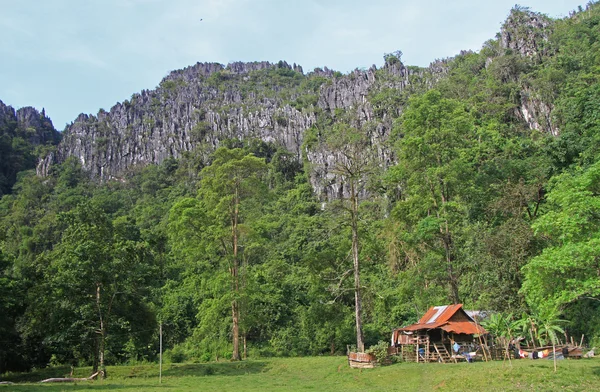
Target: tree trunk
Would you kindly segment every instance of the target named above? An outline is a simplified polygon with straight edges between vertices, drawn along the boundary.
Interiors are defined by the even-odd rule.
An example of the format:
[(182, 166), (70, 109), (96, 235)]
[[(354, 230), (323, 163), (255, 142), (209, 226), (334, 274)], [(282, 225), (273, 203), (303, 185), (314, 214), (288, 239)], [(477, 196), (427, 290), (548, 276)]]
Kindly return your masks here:
[(96, 338), (95, 341), (94, 354), (92, 367), (92, 371), (93, 373), (97, 373), (98, 371), (98, 362), (99, 342), (99, 338)]
[(446, 222), (444, 227), (440, 226), (440, 230), (444, 247), (445, 255), (447, 266), (448, 275), (450, 286), (450, 291), (451, 299), (454, 304), (459, 304), (460, 300), (458, 286), (458, 282), (454, 270), (454, 256), (452, 250), (452, 237), (448, 227), (448, 223)]
[(357, 352), (364, 352), (363, 332), (362, 327), (361, 307), (360, 282), (359, 260), (358, 245), (359, 240), (358, 233), (358, 196), (355, 187), (354, 181), (350, 181), (351, 191), (351, 216), (352, 238), (352, 253), (354, 270), (355, 290), (355, 308), (357, 347)]
[(535, 328), (532, 320), (530, 318), (531, 329), (529, 331), (531, 339), (531, 345), (534, 349), (536, 346), (536, 344), (533, 333), (534, 328)]
[(102, 379), (106, 378), (106, 372), (104, 363), (105, 343), (105, 337), (106, 333), (104, 320), (102, 316), (101, 305), (101, 285), (97, 282), (96, 298), (96, 302), (99, 314), (100, 327), (99, 330), (100, 338), (99, 336), (98, 352), (99, 372)]
[(239, 191), (236, 185), (234, 197), (234, 211), (232, 221), (233, 258), (231, 272), (233, 283), (232, 318), (233, 351), (232, 356), (232, 360), (240, 360), (239, 345), (239, 307), (237, 299), (239, 293), (238, 270), (238, 232), (237, 232), (239, 209)]
[(509, 344), (508, 338), (505, 345), (506, 358), (507, 356), (511, 369), (512, 367), (512, 363), (510, 355), (509, 346), (510, 342)]
[(245, 332), (243, 335), (243, 359), (247, 359), (247, 336)]
[(232, 328), (233, 340), (233, 345), (232, 360), (240, 360), (239, 347), (239, 331), (238, 304), (236, 298), (232, 302), (232, 318), (233, 324)]

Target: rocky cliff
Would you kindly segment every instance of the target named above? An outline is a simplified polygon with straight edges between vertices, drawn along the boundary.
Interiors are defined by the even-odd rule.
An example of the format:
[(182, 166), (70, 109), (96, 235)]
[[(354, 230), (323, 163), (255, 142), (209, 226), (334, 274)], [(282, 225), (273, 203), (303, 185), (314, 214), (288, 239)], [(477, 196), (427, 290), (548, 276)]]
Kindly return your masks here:
[(296, 155), (299, 160), (305, 158), (314, 166), (311, 179), (316, 192), (326, 198), (334, 195), (336, 180), (327, 173), (327, 161), (333, 159), (329, 151), (303, 149), (304, 134), (308, 129), (320, 126), (318, 122), (335, 122), (340, 113), (351, 110), (355, 113), (358, 126), (369, 123), (373, 126), (372, 138), (382, 162), (392, 162), (391, 154), (385, 145), (391, 129), (391, 120), (386, 113), (376, 116), (368, 96), (385, 85), (402, 91), (411, 84), (411, 74), (421, 76), (429, 70), (410, 71), (399, 62), (379, 70), (374, 66), (367, 70), (357, 70), (347, 75), (342, 75), (325, 68), (305, 74), (300, 66), (280, 62), (274, 64), (266, 62), (241, 63), (237, 62), (225, 66), (214, 63), (202, 63), (172, 72), (153, 90), (145, 90), (114, 106), (108, 111), (100, 110), (97, 115), (81, 115), (66, 128), (60, 146), (40, 162), (38, 170), (39, 175), (46, 175), (53, 164), (63, 162), (68, 156), (75, 156), (92, 176), (104, 180), (125, 177), (129, 170), (139, 165), (159, 163), (169, 157), (178, 157), (187, 151), (202, 149), (207, 155), (227, 139), (259, 139), (279, 145)]
[(49, 117), (47, 117), (43, 109), (41, 113), (32, 107), (24, 107), (16, 110), (0, 101), (0, 195), (10, 193), (12, 187), (16, 180), (18, 172), (35, 168), (38, 152), (42, 154), (45, 148), (58, 144), (60, 140), (60, 133), (55, 130)]
[[(553, 55), (555, 50), (549, 44), (549, 37), (552, 32), (552, 20), (546, 16), (523, 7), (515, 6), (502, 27), (500, 34), (500, 43), (505, 55), (517, 55), (531, 63), (540, 63), (544, 57)], [(528, 124), (529, 128), (557, 136), (559, 131), (552, 121), (552, 113), (554, 106), (543, 99), (540, 92), (528, 85), (523, 85), (520, 97), (520, 104), (516, 113), (522, 120)]]
[(0, 99), (0, 129), (4, 135), (16, 136), (22, 138), (33, 145), (56, 144), (60, 141), (60, 133), (56, 131), (50, 118), (46, 116), (44, 108), (41, 113), (36, 109), (32, 107), (23, 107), (16, 110), (11, 106), (4, 104)]
[[(128, 172), (137, 166), (160, 163), (169, 157), (179, 157), (187, 151), (200, 150), (206, 157), (226, 139), (259, 139), (279, 145), (309, 164), (311, 182), (318, 196), (327, 199), (340, 194), (341, 182), (330, 170), (331, 165), (338, 157), (318, 143), (304, 145), (305, 134), (310, 130), (319, 137), (326, 128), (341, 120), (367, 131), (380, 165), (386, 167), (395, 161), (388, 143), (393, 119), (399, 116), (409, 94), (427, 89), (443, 79), (451, 67), (452, 59), (437, 61), (427, 68), (405, 67), (398, 57), (390, 56), (380, 70), (374, 66), (365, 70), (356, 70), (346, 75), (326, 69), (317, 69), (305, 74), (302, 67), (281, 61), (275, 64), (266, 62), (232, 63), (226, 66), (215, 63), (199, 63), (181, 70), (173, 71), (153, 90), (144, 90), (107, 111), (101, 110), (95, 115), (81, 115), (65, 129), (63, 140), (57, 150), (45, 157), (38, 165), (38, 173), (45, 176), (53, 164), (63, 162), (68, 156), (75, 156), (92, 176), (102, 180), (126, 177)], [(548, 18), (516, 6), (505, 23), (499, 36), (499, 49), (495, 57), (487, 59), (486, 67), (504, 57), (506, 64), (495, 63), (510, 77), (515, 73), (509, 56), (516, 56), (534, 62), (550, 53), (545, 43), (552, 25)], [(557, 134), (551, 120), (552, 105), (544, 102), (534, 87), (523, 85), (516, 114), (532, 129)]]
[[(261, 63), (231, 63), (227, 67), (213, 63), (202, 63), (170, 73), (155, 90), (145, 90), (127, 100), (112, 107), (109, 112), (101, 110), (97, 115), (81, 115), (64, 131), (64, 139), (56, 153), (50, 155), (39, 164), (38, 172), (45, 176), (50, 165), (62, 161), (69, 156), (75, 156), (79, 158), (83, 166), (92, 176), (107, 179), (123, 176), (131, 167), (161, 162), (168, 157), (179, 157), (182, 153), (200, 147), (213, 151), (225, 139), (237, 138), (241, 139), (256, 138), (276, 142), (299, 156), (302, 142), (302, 131), (313, 125), (315, 118), (314, 111), (295, 108), (292, 103), (299, 94), (286, 86), (287, 83), (305, 79), (300, 67), (293, 68), (283, 63), (277, 64)], [(271, 75), (285, 79), (271, 83)]]

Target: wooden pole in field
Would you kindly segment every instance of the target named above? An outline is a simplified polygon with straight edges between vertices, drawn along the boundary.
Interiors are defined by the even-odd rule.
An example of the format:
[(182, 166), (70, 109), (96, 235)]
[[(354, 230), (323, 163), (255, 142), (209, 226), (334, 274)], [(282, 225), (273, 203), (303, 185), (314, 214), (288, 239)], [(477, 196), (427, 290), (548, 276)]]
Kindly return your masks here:
[(163, 383), (162, 382), (162, 322), (160, 322), (159, 327), (159, 384)]
[[(483, 352), (485, 361), (488, 362), (488, 360), (486, 352), (485, 347), (483, 344), (481, 333), (479, 333), (478, 336), (479, 342)], [(473, 319), (477, 328), (478, 332), (481, 332), (479, 325), (477, 321), (477, 316), (474, 315)]]

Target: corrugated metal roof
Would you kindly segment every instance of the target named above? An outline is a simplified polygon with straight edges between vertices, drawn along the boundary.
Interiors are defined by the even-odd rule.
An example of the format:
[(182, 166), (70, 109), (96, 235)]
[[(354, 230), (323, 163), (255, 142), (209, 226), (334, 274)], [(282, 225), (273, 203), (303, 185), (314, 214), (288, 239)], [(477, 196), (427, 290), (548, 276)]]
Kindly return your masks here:
[(488, 332), (485, 329), (477, 325), (474, 321), (462, 308), (462, 304), (453, 304), (455, 305), (437, 306), (431, 307), (417, 323), (397, 330), (407, 332), (422, 330), (427, 330), (439, 328), (448, 332), (470, 334), (484, 334)]
[(426, 323), (434, 323), (439, 317), (447, 308), (448, 306), (446, 305), (444, 306), (437, 306), (432, 308), (436, 311), (435, 312), (432, 317), (428, 320), (427, 319)]
[(439, 328), (447, 332), (451, 332), (457, 334), (486, 334), (487, 332), (483, 327), (479, 326), (472, 322), (465, 321), (461, 322), (452, 322), (452, 320)]
[(462, 304), (453, 304), (455, 305), (437, 306), (431, 307), (423, 316), (419, 321), (418, 324), (425, 324), (445, 322), (449, 320), (454, 314), (462, 308)]

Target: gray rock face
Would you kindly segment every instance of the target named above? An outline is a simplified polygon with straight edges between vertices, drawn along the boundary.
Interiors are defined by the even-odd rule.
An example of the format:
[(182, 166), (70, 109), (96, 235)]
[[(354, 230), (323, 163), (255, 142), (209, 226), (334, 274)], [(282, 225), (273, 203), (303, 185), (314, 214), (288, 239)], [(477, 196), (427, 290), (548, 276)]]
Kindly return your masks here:
[(11, 108), (13, 107), (5, 105), (0, 99), (0, 128), (4, 129), (8, 129), (11, 123), (12, 122), (16, 122), (16, 116), (14, 108)]
[(332, 83), (321, 88), (318, 104), (319, 107), (326, 110), (347, 109), (363, 105), (367, 103), (367, 98), (370, 88), (375, 81), (375, 69), (372, 68), (367, 71), (362, 71), (356, 70), (344, 77), (333, 79)]
[[(334, 78), (331, 83), (321, 87), (318, 105), (323, 110), (334, 113), (334, 117), (336, 111), (349, 112), (353, 118), (350, 120), (351, 126), (361, 130), (367, 134), (371, 148), (370, 155), (381, 168), (387, 168), (395, 163), (395, 157), (388, 142), (390, 138), (392, 126), (392, 120), (391, 113), (383, 112), (377, 115), (369, 99), (371, 95), (382, 89), (388, 88), (396, 90), (398, 94), (415, 84), (421, 84), (420, 88), (429, 88), (446, 75), (448, 71), (448, 60), (433, 62), (428, 69), (410, 70), (399, 61), (392, 64), (387, 64), (380, 70), (373, 66), (367, 70), (356, 70), (340, 78)], [(343, 179), (331, 171), (337, 162), (343, 161), (343, 156), (332, 152), (320, 145), (316, 147), (308, 148), (304, 151), (307, 161), (311, 163), (310, 182), (316, 194), (323, 200), (331, 200), (348, 195)], [(393, 107), (394, 115), (400, 115), (403, 107)], [(368, 196), (363, 192), (362, 197)]]
[(548, 41), (551, 25), (551, 20), (544, 15), (531, 11), (526, 8), (515, 7), (503, 25), (501, 31), (501, 46), (506, 49), (510, 49), (524, 56), (530, 57), (535, 56), (540, 56), (547, 53), (547, 48), (542, 44)]
[[(367, 70), (358, 70), (343, 76), (328, 69), (316, 69), (305, 76), (302, 67), (281, 62), (274, 64), (266, 62), (235, 63), (225, 66), (214, 63), (201, 63), (169, 73), (155, 90), (144, 90), (122, 103), (118, 103), (108, 112), (101, 110), (96, 116), (81, 114), (66, 129), (58, 149), (41, 160), (37, 170), (39, 175), (46, 176), (51, 166), (73, 156), (77, 157), (86, 171), (93, 177), (103, 180), (125, 177), (130, 170), (138, 166), (160, 163), (170, 157), (178, 158), (185, 152), (199, 149), (206, 156), (227, 139), (259, 139), (279, 145), (291, 152), (299, 159), (305, 158), (311, 165), (310, 179), (316, 193), (326, 199), (338, 196), (343, 190), (343, 181), (330, 173), (330, 166), (337, 157), (322, 147), (302, 149), (306, 130), (317, 126), (318, 118), (329, 118), (335, 123), (339, 114), (349, 112), (354, 126), (367, 129), (378, 160), (383, 167), (393, 163), (394, 157), (387, 145), (391, 127), (391, 118), (385, 113), (376, 117), (368, 96), (383, 86), (401, 91), (411, 84), (411, 75), (420, 72), (418, 80), (430, 84), (444, 76), (448, 65), (439, 61), (427, 70), (410, 71), (400, 63), (379, 70), (374, 66)], [(399, 113), (402, 108), (394, 108)]]
[(44, 108), (41, 113), (32, 107), (24, 107), (17, 110), (16, 113), (17, 126), (18, 128), (26, 131), (28, 141), (34, 145), (55, 144), (60, 141), (60, 134), (55, 130), (51, 120), (45, 114)]
[(33, 145), (56, 144), (60, 139), (60, 133), (54, 129), (51, 119), (47, 117), (43, 109), (41, 113), (36, 109), (32, 107), (23, 107), (15, 111), (14, 107), (4, 104), (0, 99), (0, 129), (12, 136), (19, 136), (26, 140)]
[(38, 167), (38, 174), (47, 175), (50, 165), (64, 161), (68, 156), (75, 156), (92, 176), (103, 180), (122, 177), (134, 166), (159, 163), (170, 157), (179, 158), (184, 152), (203, 147), (208, 153), (218, 147), (223, 140), (235, 138), (240, 139), (257, 138), (283, 146), (300, 157), (304, 131), (315, 123), (315, 111), (295, 109), (278, 96), (278, 92), (253, 88), (245, 90), (244, 86), (252, 82), (249, 77), (254, 72), (266, 70), (282, 70), (300, 74), (301, 67), (295, 66), (296, 71), (286, 63), (272, 64), (265, 62), (233, 63), (226, 67), (213, 63), (201, 63), (170, 73), (156, 90), (145, 90), (132, 96), (131, 100), (116, 104), (109, 112), (101, 111), (95, 116), (82, 114), (65, 129), (63, 141), (57, 151), (41, 161)]
[[(547, 44), (552, 27), (552, 21), (544, 15), (530, 11), (525, 8), (515, 7), (502, 27), (500, 44), (503, 49), (508, 49), (525, 57), (534, 62), (538, 62), (544, 56), (551, 55)], [(516, 114), (520, 118), (527, 123), (530, 129), (551, 134), (555, 136), (560, 132), (552, 122), (552, 112), (555, 107), (551, 104), (543, 101), (535, 90), (528, 86), (524, 86), (521, 95), (521, 102)]]
[(0, 196), (11, 193), (14, 185), (17, 181), (19, 171), (35, 169), (36, 161), (36, 155), (39, 146), (45, 146), (43, 150), (49, 150), (60, 141), (60, 133), (55, 130), (50, 119), (45, 114), (44, 109), (41, 113), (32, 107), (26, 107), (16, 110), (0, 101)]
[(545, 102), (537, 97), (537, 93), (529, 87), (525, 87), (521, 93), (521, 104), (519, 108), (519, 115), (528, 125), (530, 129), (548, 133), (554, 136), (558, 136), (560, 130), (552, 123), (552, 111), (555, 109), (553, 105)]

